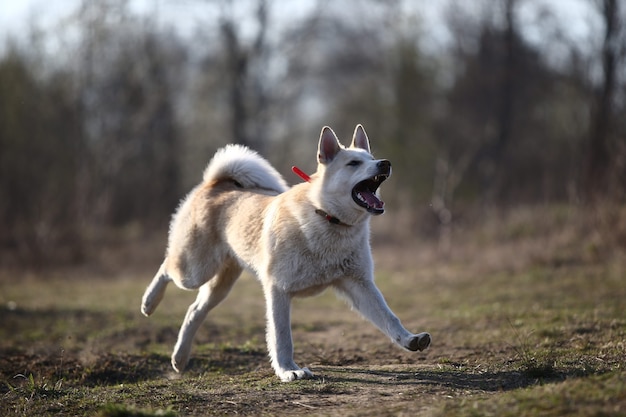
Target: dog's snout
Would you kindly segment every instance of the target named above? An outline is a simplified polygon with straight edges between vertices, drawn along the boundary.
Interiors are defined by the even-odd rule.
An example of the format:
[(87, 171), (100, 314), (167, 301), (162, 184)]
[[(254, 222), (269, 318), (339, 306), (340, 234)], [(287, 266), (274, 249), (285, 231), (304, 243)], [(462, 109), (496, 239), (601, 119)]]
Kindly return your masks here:
[(391, 168), (391, 164), (389, 160), (382, 160), (377, 163), (377, 167), (381, 170), (383, 170), (387, 171)]

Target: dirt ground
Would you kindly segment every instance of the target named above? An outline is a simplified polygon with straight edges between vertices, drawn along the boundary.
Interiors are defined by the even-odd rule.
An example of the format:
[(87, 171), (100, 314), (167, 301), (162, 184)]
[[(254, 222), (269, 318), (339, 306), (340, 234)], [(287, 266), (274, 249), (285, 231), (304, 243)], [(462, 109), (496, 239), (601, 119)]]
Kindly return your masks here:
[(434, 244), (397, 245), (374, 241), (377, 282), (390, 305), (408, 329), (432, 333), (432, 346), (423, 353), (401, 351), (330, 292), (294, 303), (292, 318), (296, 361), (316, 373), (314, 379), (282, 384), (273, 374), (267, 358), (264, 337), (264, 303), (259, 285), (251, 275), (244, 275), (227, 300), (211, 313), (197, 335), (188, 372), (178, 376), (168, 362), (181, 319), (195, 294), (170, 287), (162, 304), (150, 319), (139, 314), (139, 301), (153, 271), (144, 266), (158, 263), (158, 253), (132, 263), (132, 254), (116, 255), (115, 263), (42, 271), (2, 271), (0, 278), (0, 414), (5, 416), (62, 415), (137, 416), (169, 415), (184, 416), (219, 415), (412, 415), (435, 416), (462, 415), (623, 415), (626, 411), (626, 320), (622, 311), (626, 297), (625, 258), (622, 250), (612, 250), (601, 256), (577, 240), (537, 232), (514, 238), (487, 237), (481, 250), (460, 244), (454, 253), (442, 257)]

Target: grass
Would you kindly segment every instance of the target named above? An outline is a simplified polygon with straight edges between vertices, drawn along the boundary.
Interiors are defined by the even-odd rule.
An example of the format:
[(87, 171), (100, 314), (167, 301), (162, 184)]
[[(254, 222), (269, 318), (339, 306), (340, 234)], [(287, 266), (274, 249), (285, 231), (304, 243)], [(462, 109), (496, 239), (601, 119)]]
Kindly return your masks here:
[(93, 267), (41, 272), (3, 271), (0, 281), (0, 416), (42, 416), (73, 415), (102, 416), (301, 415), (537, 416), (616, 416), (626, 414), (626, 318), (623, 313), (626, 257), (619, 243), (622, 226), (609, 229), (584, 223), (576, 214), (560, 209), (541, 214), (540, 225), (531, 224), (539, 213), (520, 213), (456, 234), (452, 253), (440, 257), (431, 245), (408, 241), (400, 245), (375, 243), (377, 282), (392, 308), (410, 330), (432, 332), (433, 345), (420, 354), (401, 351), (329, 293), (295, 302), (292, 315), (296, 362), (313, 370), (317, 378), (284, 385), (274, 376), (267, 359), (264, 340), (264, 306), (259, 286), (251, 276), (244, 276), (224, 303), (211, 313), (198, 334), (188, 372), (179, 376), (171, 370), (169, 359), (179, 325), (195, 294), (170, 287), (162, 304), (150, 320), (139, 314), (139, 300), (154, 271), (124, 270), (110, 274)]
[(100, 410), (97, 417), (151, 417), (155, 416), (170, 417), (175, 417), (177, 414), (169, 408), (165, 410), (143, 410), (118, 404), (105, 404)]

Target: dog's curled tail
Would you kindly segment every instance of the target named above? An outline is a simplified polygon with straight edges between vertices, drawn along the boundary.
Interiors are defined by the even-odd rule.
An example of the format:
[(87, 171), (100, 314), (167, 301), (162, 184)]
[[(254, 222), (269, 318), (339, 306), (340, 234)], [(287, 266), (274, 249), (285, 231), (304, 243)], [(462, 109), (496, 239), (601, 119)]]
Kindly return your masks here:
[(218, 150), (204, 171), (203, 178), (205, 182), (218, 182), (224, 180), (233, 180), (244, 189), (263, 189), (270, 190), (281, 193), (287, 190), (288, 186), (282, 177), (271, 165), (268, 161), (263, 158), (256, 152), (242, 145), (229, 145)]

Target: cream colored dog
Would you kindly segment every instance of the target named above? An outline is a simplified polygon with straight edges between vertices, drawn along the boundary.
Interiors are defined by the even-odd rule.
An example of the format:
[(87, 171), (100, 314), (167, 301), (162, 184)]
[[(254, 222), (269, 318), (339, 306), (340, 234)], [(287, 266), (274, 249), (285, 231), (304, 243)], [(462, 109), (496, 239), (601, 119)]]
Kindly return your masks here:
[(218, 151), (204, 172), (203, 182), (190, 192), (177, 211), (170, 225), (169, 242), (165, 260), (143, 296), (141, 312), (150, 315), (163, 297), (167, 285), (171, 280), (182, 289), (199, 289), (197, 299), (189, 308), (179, 333), (172, 357), (172, 365), (176, 371), (182, 371), (188, 363), (193, 337), (209, 311), (224, 299), (244, 268), (255, 271), (262, 285), (267, 305), (267, 344), (273, 368), (281, 381), (290, 381), (313, 376), (309, 369), (300, 367), (294, 362), (290, 320), (290, 304), (293, 297), (314, 295), (330, 287), (346, 298), (353, 307), (398, 345), (413, 352), (429, 347), (431, 337), (428, 333), (413, 334), (407, 331), (389, 308), (373, 280), (373, 266), (369, 241), (369, 215), (383, 214), (384, 206), (378, 195), (378, 186), (392, 174), (390, 161), (373, 159), (365, 131), (359, 124), (355, 130), (351, 146), (345, 149), (329, 127), (322, 129), (318, 150), (318, 169), (309, 181), (289, 188), (278, 172), (256, 153), (243, 146), (230, 145)]

